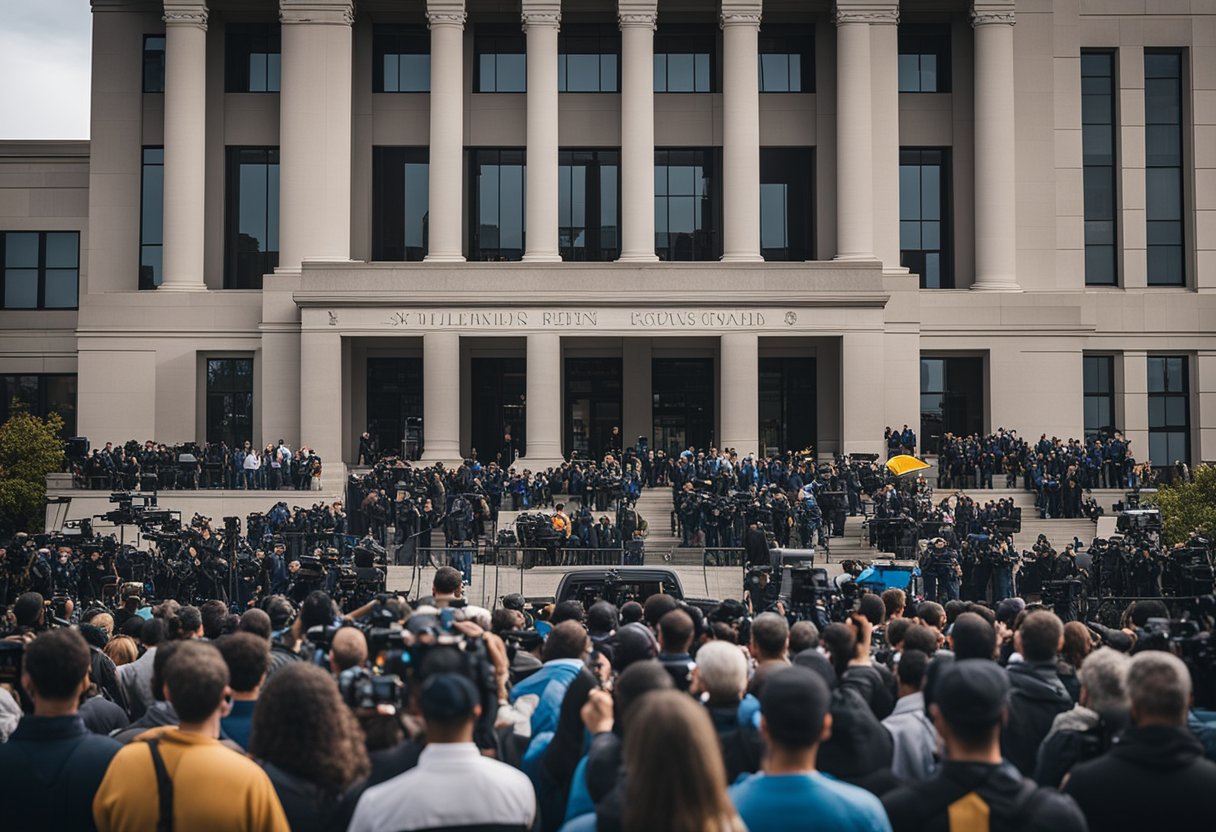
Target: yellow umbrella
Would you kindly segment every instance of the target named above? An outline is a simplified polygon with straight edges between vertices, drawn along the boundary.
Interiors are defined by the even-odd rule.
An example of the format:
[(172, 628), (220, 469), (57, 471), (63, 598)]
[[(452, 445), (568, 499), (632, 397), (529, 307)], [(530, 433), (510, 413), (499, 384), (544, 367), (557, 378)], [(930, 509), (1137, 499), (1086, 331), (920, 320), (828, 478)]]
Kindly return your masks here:
[(930, 468), (930, 464), (911, 455), (898, 455), (887, 460), (886, 465), (887, 469), (897, 476), (901, 476)]

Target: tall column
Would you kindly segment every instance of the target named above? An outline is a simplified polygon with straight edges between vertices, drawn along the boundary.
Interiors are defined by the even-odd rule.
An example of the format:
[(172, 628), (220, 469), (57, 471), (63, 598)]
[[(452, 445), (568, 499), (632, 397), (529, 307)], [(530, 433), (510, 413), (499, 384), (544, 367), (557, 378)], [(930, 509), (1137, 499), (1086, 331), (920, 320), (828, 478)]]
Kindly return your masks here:
[(423, 461), (452, 461), (461, 459), (459, 436), (460, 422), (460, 339), (456, 332), (432, 331), (423, 335)]
[(756, 262), (762, 259), (760, 252), (760, 205), (758, 39), (761, 16), (761, 3), (757, 0), (723, 0), (721, 14), (723, 34), (723, 181), (724, 261)]
[(561, 338), (557, 334), (540, 333), (527, 335), (526, 386), (526, 453), (522, 464), (534, 471), (558, 465), (563, 461), (561, 450)]
[(1126, 350), (1116, 360), (1116, 424), (1121, 427), (1124, 438), (1131, 443), (1131, 453), (1139, 462), (1149, 458), (1147, 352), (1143, 350)]
[(899, 104), (898, 81), (898, 30), (899, 10), (897, 1), (889, 0), (886, 7), (874, 10), (870, 28), (871, 38), (872, 101), (874, 241), (876, 257), (882, 261), (884, 273), (907, 273), (907, 269), (901, 267), (899, 233)]
[(165, 0), (166, 54), (164, 110), (163, 280), (160, 291), (205, 291), (204, 268), (205, 111), (206, 107), (206, 38), (208, 11), (205, 3)]
[(280, 0), (280, 17), (282, 24), (282, 74), (280, 98), (280, 271), (297, 271), (305, 259), (350, 260), (351, 189), (352, 37), (353, 6), (350, 0)]
[(1016, 217), (1014, 64), (1013, 43), (1014, 10), (1011, 2), (976, 2), (971, 12), (975, 38), (974, 138), (975, 196), (975, 279), (971, 289), (1019, 291), (1016, 270)]
[(619, 22), (622, 40), (621, 129), (621, 211), (622, 218), (620, 262), (656, 262), (654, 222), (654, 143), (653, 40), (657, 17), (657, 0), (618, 0)]
[(463, 39), (466, 16), (463, 0), (427, 0), (427, 14), (431, 36), (431, 68), (428, 212), (428, 246), (427, 261), (462, 262), (463, 131)]
[(720, 355), (721, 448), (733, 448), (741, 458), (750, 453), (759, 453), (758, 368), (758, 336), (750, 333), (731, 333), (720, 336)]
[(522, 8), (523, 27), (526, 34), (527, 66), (526, 119), (526, 173), (525, 262), (553, 262), (561, 260), (558, 245), (558, 149), (559, 127), (558, 96), (558, 32), (560, 24), (560, 3), (549, 0), (524, 0)]
[(881, 396), (876, 396), (875, 391), (884, 388), (884, 334), (882, 330), (848, 332), (841, 338), (840, 383), (840, 453), (880, 453), (883, 445), (884, 412)]
[(870, 26), (871, 12), (853, 10), (838, 4), (835, 15), (837, 30), (837, 149), (837, 252), (835, 260), (874, 260), (873, 206), (873, 155)]
[[(300, 432), (303, 443), (318, 453), (324, 464), (323, 484), (341, 489), (342, 485), (339, 463), (343, 462), (343, 430), (342, 397), (334, 394), (342, 389), (343, 373), (343, 357), (342, 338), (338, 332), (325, 330), (306, 330), (300, 333), (300, 357), (301, 371), (299, 377), (301, 408)], [(263, 437), (265, 443), (281, 437)]]

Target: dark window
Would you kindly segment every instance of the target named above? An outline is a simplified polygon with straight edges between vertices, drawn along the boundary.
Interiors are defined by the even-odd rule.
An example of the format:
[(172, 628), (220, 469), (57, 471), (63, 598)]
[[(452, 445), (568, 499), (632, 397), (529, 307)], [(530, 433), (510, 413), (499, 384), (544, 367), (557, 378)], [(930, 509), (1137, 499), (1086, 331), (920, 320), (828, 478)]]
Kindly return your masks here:
[(56, 413), (63, 419), (64, 425), (61, 436), (65, 438), (76, 434), (77, 380), (76, 374), (0, 374), (0, 424), (6, 423), (12, 414), (14, 402), (24, 405), (31, 414), (45, 419), (52, 413)]
[(241, 447), (246, 442), (252, 440), (253, 410), (253, 358), (208, 358), (206, 362), (206, 442), (211, 443), (225, 442), (229, 447)]
[(422, 359), (418, 357), (399, 357), (369, 356), (367, 360), (366, 428), (380, 452), (390, 451), (403, 454), (406, 459), (417, 459), (421, 437), (423, 386)]
[(718, 155), (714, 149), (662, 149), (655, 152), (655, 213), (656, 253), (660, 260), (679, 261), (706, 261), (720, 259), (722, 251), (722, 240), (719, 230), (721, 205), (717, 181)]
[(516, 27), (479, 25), (476, 29), (474, 40), (475, 60), (475, 91), (483, 93), (520, 93), (526, 91), (526, 35)]
[(145, 35), (143, 42), (143, 61), (142, 92), (147, 93), (163, 93), (165, 77), (165, 59), (166, 39), (164, 35)]
[(764, 24), (759, 35), (758, 50), (759, 91), (770, 93), (799, 92), (806, 93), (814, 92), (814, 32), (810, 29), (793, 29), (777, 24)]
[(918, 92), (931, 93), (951, 91), (951, 33), (949, 24), (934, 25), (912, 24), (900, 24), (898, 36), (898, 80), (900, 92)]
[(618, 357), (575, 357), (565, 359), (564, 391), (566, 403), (564, 450), (567, 457), (573, 454), (582, 459), (600, 459), (613, 448), (612, 427), (620, 428), (622, 415), (622, 359)]
[(949, 151), (938, 149), (905, 149), (900, 150), (900, 244), (902, 265), (920, 275), (921, 289), (953, 288), (949, 203), (950, 174)]
[(559, 243), (562, 259), (569, 261), (613, 261), (619, 256), (618, 230), (620, 222), (619, 184), (620, 178), (619, 152), (614, 150), (561, 150), (559, 154)]
[(773, 148), (765, 147), (760, 149), (760, 218), (761, 252), (766, 261), (806, 261), (814, 258), (813, 239), (813, 148)]
[(263, 275), (272, 271), (278, 265), (279, 243), (279, 150), (274, 147), (228, 147), (227, 154), (226, 232), (225, 239), (225, 289), (261, 289)]
[(558, 92), (619, 92), (620, 32), (615, 26), (578, 26), (563, 27), (559, 36), (558, 77)]
[(152, 289), (160, 286), (163, 278), (163, 147), (144, 147), (142, 153), (142, 169), (139, 289)]
[(1116, 223), (1117, 197), (1115, 155), (1115, 97), (1114, 54), (1110, 52), (1082, 52), (1081, 62), (1084, 215), (1085, 225), (1085, 281), (1087, 285), (1117, 285), (1117, 227)]
[(1155, 467), (1171, 466), (1178, 461), (1190, 464), (1189, 441), (1190, 437), (1188, 360), (1186, 356), (1149, 356), (1147, 360), (1148, 379), (1149, 433), (1149, 458)]
[(1183, 210), (1182, 77), (1182, 55), (1177, 52), (1145, 52), (1145, 113), (1147, 260), (1147, 285), (1180, 286), (1185, 284)]
[(226, 54), (225, 91), (230, 93), (251, 92), (278, 92), (280, 88), (280, 27), (278, 23), (228, 23), (225, 28), (225, 50)]
[(673, 458), (688, 447), (709, 448), (715, 445), (715, 361), (711, 358), (652, 358), (652, 387), (653, 450), (665, 450)]
[(430, 33), (422, 26), (375, 25), (373, 32), (373, 92), (380, 93), (411, 92), (428, 92), (430, 88)]
[(0, 232), (0, 262), (3, 279), (2, 309), (76, 309), (78, 304), (79, 253), (79, 233), (74, 231), (37, 232), (32, 231)]
[(984, 413), (983, 394), (983, 360), (978, 357), (925, 357), (920, 359), (920, 374), (921, 438), (926, 453), (936, 453), (941, 439), (947, 432), (956, 436), (965, 436), (982, 432)]
[(761, 453), (766, 455), (770, 453), (801, 452), (816, 445), (816, 363), (814, 357), (761, 357), (759, 361), (759, 393), (758, 404)]
[[(472, 412), (471, 421), (471, 452), (475, 450), (479, 461), (484, 464), (497, 459), (505, 469), (514, 462), (514, 457), (526, 455), (526, 357), (487, 357), (473, 356), (470, 362)], [(511, 435), (511, 446), (506, 443), (507, 433)]]
[(1098, 437), (1104, 438), (1114, 433), (1114, 357), (1104, 355), (1084, 355), (1083, 361), (1084, 430), (1086, 439)]
[(695, 26), (675, 27), (661, 26), (654, 38), (654, 92), (687, 92), (707, 93), (718, 91), (714, 62), (716, 51), (716, 29), (711, 26)]
[(471, 151), (473, 190), (470, 259), (485, 261), (514, 261), (522, 259), (525, 239), (525, 151), (521, 149), (478, 149)]
[(373, 147), (373, 261), (421, 261), (427, 253), (429, 188), (429, 153), (426, 147)]

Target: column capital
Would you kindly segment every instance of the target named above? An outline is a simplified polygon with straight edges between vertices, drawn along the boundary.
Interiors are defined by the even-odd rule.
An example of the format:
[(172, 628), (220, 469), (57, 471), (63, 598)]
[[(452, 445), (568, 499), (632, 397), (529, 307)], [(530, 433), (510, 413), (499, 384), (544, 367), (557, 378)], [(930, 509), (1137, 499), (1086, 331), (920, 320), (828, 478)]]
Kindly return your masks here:
[(350, 26), (353, 22), (354, 16), (353, 1), (347, 0), (279, 0), (279, 16), (281, 24), (313, 24)]
[(762, 3), (758, 0), (722, 0), (720, 11), (720, 24), (722, 28), (735, 25), (758, 27), (761, 23), (762, 11)]
[(833, 21), (838, 26), (851, 23), (880, 24), (897, 24), (899, 20), (899, 9), (897, 4), (891, 3), (872, 2), (868, 3), (836, 3), (833, 8)]
[(443, 11), (428, 11), (426, 15), (428, 22), (428, 28), (433, 28), (437, 26), (452, 26), (463, 28), (467, 19), (467, 13), (462, 10), (457, 11), (453, 10), (447, 10)]
[(989, 3), (974, 3), (971, 8), (970, 15), (973, 28), (985, 25), (1015, 25), (1015, 12), (1012, 4), (988, 2)]
[(167, 26), (191, 26), (206, 30), (208, 18), (208, 10), (205, 2), (172, 2), (166, 0), (162, 18)]
[(655, 30), (657, 22), (657, 0), (618, 0), (618, 20), (620, 28), (647, 28)]
[(521, 20), (524, 28), (535, 27), (549, 27), (560, 28), (561, 14), (561, 3), (550, 0), (523, 0), (521, 7)]

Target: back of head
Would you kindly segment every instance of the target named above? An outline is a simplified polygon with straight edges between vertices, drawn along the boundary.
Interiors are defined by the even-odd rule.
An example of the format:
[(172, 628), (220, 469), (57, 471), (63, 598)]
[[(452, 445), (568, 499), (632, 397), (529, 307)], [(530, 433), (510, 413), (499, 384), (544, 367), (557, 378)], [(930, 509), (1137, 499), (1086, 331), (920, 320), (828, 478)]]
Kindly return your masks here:
[(802, 620), (797, 622), (790, 628), (789, 643), (789, 651), (792, 656), (813, 648), (817, 647), (819, 643), (819, 631), (817, 626), (810, 621)]
[(829, 712), (831, 693), (820, 675), (804, 667), (794, 666), (776, 669), (768, 675), (760, 697), (761, 710), (766, 737), (773, 746), (793, 750), (807, 749), (817, 744), (822, 736), (825, 716)]
[(581, 659), (587, 651), (588, 634), (580, 622), (567, 620), (559, 624), (550, 632), (542, 650), (542, 659), (546, 662), (558, 659)]
[(363, 632), (355, 627), (341, 627), (334, 633), (330, 648), (331, 659), (336, 671), (341, 672), (352, 667), (360, 666), (367, 660), (369, 651), (367, 641)]
[(1127, 680), (1130, 658), (1125, 654), (1108, 647), (1102, 647), (1090, 654), (1086, 659), (1078, 671), (1078, 680), (1085, 693), (1087, 707), (1097, 712), (1125, 712), (1129, 705), (1127, 686)]
[(828, 652), (833, 666), (838, 676), (843, 674), (849, 662), (853, 659), (856, 647), (856, 632), (854, 627), (838, 622), (829, 625), (822, 633), (821, 640)]
[(241, 616), (238, 631), (256, 635), (269, 641), (273, 630), (271, 619), (267, 613), (260, 609), (253, 608), (245, 611)]
[(1163, 602), (1155, 599), (1150, 599), (1135, 602), (1131, 615), (1132, 622), (1138, 627), (1144, 627), (1150, 618), (1169, 618), (1168, 609)]
[(585, 611), (581, 602), (574, 600), (568, 600), (560, 603), (556, 605), (550, 618), (550, 623), (556, 625), (565, 621), (575, 621), (581, 623), (584, 617)]
[(782, 657), (786, 652), (789, 645), (790, 631), (789, 625), (784, 617), (776, 613), (766, 612), (756, 617), (751, 626), (751, 639), (759, 654), (757, 658), (766, 659), (776, 659)]
[(208, 718), (220, 708), (229, 684), (229, 669), (215, 644), (199, 641), (187, 641), (178, 645), (164, 666), (163, 679), (168, 698), (183, 723), (198, 723)]
[(587, 611), (586, 622), (589, 631), (594, 634), (607, 634), (616, 629), (618, 620), (617, 608), (609, 602), (601, 600), (593, 604)]
[(985, 749), (998, 742), (998, 733), (1007, 704), (1010, 688), (1008, 675), (997, 663), (984, 659), (968, 659), (947, 663), (934, 685), (934, 706), (958, 743), (967, 749)]
[(957, 659), (993, 659), (996, 648), (996, 632), (994, 627), (978, 614), (973, 612), (966, 612), (959, 615), (951, 629), (951, 644)]
[(41, 635), (25, 646), (23, 667), (39, 697), (47, 699), (61, 700), (76, 696), (91, 667), (91, 653), (88, 644), (78, 632), (67, 628), (52, 630)]
[(940, 630), (945, 624), (945, 611), (944, 607), (936, 602), (930, 601), (926, 601), (921, 603), (917, 609), (917, 615), (926, 625), (936, 628)]
[(165, 639), (166, 633), (164, 622), (161, 619), (153, 617), (145, 621), (141, 627), (140, 636), (140, 640), (145, 647), (156, 647)]
[(635, 601), (630, 601), (621, 606), (620, 617), (620, 624), (625, 624), (642, 621), (644, 616), (644, 609), (642, 605)]
[(653, 629), (657, 628), (658, 622), (669, 612), (678, 607), (678, 602), (673, 596), (660, 593), (651, 596), (645, 601), (644, 614), (645, 623)]
[(746, 691), (748, 682), (748, 665), (742, 651), (735, 645), (718, 641), (712, 641), (703, 645), (697, 652), (696, 665), (696, 672), (702, 688), (708, 692), (711, 703), (737, 703)]
[(647, 694), (659, 690), (670, 690), (674, 688), (674, 682), (670, 673), (657, 661), (649, 659), (631, 663), (616, 679), (613, 694), (615, 717), (621, 724), (623, 730), (627, 727), (627, 716), (635, 703)]
[(221, 637), (215, 643), (228, 667), (231, 689), (237, 693), (248, 693), (254, 690), (262, 681), (269, 669), (270, 663), (269, 642), (265, 639), (251, 633), (240, 632)]
[(904, 590), (897, 588), (891, 588), (884, 591), (881, 596), (885, 609), (885, 613), (888, 620), (903, 612), (906, 606), (906, 594)]
[(13, 612), (18, 627), (33, 627), (39, 624), (44, 608), (44, 600), (41, 594), (34, 592), (26, 592), (18, 597), (13, 606)]
[(224, 602), (212, 599), (206, 602), (199, 608), (205, 637), (214, 641), (220, 636), (225, 619), (228, 614), (228, 608)]
[(944, 607), (947, 624), (953, 623), (962, 612), (966, 611), (968, 603), (960, 600), (949, 600)]
[(897, 667), (898, 679), (901, 684), (915, 690), (920, 690), (923, 686), (929, 661), (928, 655), (919, 650), (907, 650), (902, 653)]
[(611, 640), (613, 667), (619, 674), (635, 662), (654, 658), (658, 653), (657, 643), (652, 632), (640, 621), (622, 625)]
[(432, 587), (434, 595), (453, 595), (461, 588), (463, 581), (462, 572), (450, 566), (443, 566), (437, 570), (432, 582)]
[(870, 593), (861, 596), (858, 602), (858, 611), (869, 620), (873, 626), (878, 626), (884, 623), (886, 615), (886, 606), (880, 596)]
[(693, 640), (695, 627), (692, 617), (682, 609), (676, 609), (666, 613), (659, 622), (658, 630), (660, 642), (664, 653), (672, 654), (689, 652)]
[(903, 639), (903, 650), (916, 649), (931, 655), (937, 651), (937, 632), (926, 625), (920, 624), (913, 624), (906, 632)]
[(181, 606), (170, 621), (170, 635), (176, 639), (189, 639), (195, 637), (202, 626), (202, 619), (201, 612), (196, 606)]
[(1186, 722), (1192, 687), (1190, 673), (1182, 660), (1169, 653), (1151, 650), (1138, 653), (1132, 658), (1128, 667), (1126, 684), (1133, 720), (1137, 725), (1153, 724), (1183, 726)]
[(261, 607), (266, 612), (270, 619), (272, 627), (272, 632), (282, 630), (291, 624), (295, 616), (295, 609), (289, 600), (280, 594), (266, 597), (262, 602)]
[(329, 595), (323, 591), (315, 590), (307, 595), (301, 606), (300, 613), (301, 625), (305, 633), (314, 626), (327, 626), (333, 623), (334, 616), (333, 611), (333, 602)]
[(1049, 610), (1042, 609), (1033, 611), (1026, 615), (1017, 631), (1021, 647), (1021, 653), (1027, 662), (1041, 663), (1054, 661), (1063, 636), (1063, 624), (1057, 615)]
[(885, 630), (885, 637), (887, 644), (893, 648), (900, 649), (903, 641), (909, 629), (913, 624), (912, 620), (904, 617), (899, 617), (889, 620)]
[(1076, 668), (1080, 668), (1093, 648), (1093, 642), (1089, 630), (1086, 625), (1078, 621), (1072, 621), (1065, 624), (1063, 630), (1064, 646), (1061, 654), (1065, 660)]

